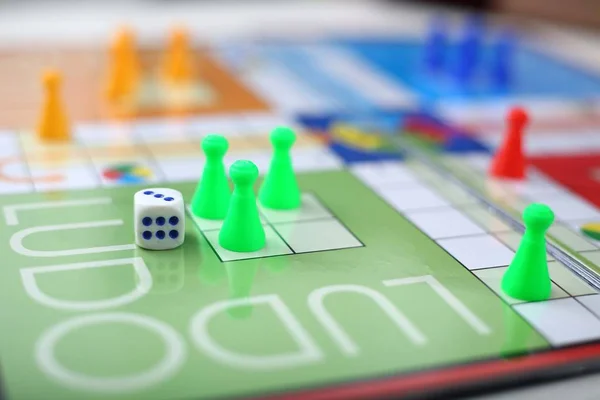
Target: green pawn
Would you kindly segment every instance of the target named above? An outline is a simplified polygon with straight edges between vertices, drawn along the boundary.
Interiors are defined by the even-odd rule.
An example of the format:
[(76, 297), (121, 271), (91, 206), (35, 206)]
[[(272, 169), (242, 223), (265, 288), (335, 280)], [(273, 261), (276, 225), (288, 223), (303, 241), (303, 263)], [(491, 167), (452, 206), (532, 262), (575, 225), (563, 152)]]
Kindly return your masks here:
[(234, 185), (234, 189), (226, 216), (219, 234), (219, 244), (225, 249), (237, 252), (251, 252), (261, 250), (265, 245), (265, 232), (260, 220), (255, 195), (253, 190), (253, 186), (258, 176), (258, 169), (254, 163), (246, 160), (238, 160), (230, 167), (230, 175)]
[(228, 143), (225, 137), (218, 135), (207, 135), (202, 142), (202, 148), (206, 157), (206, 162), (203, 170), (201, 179), (197, 187), (192, 199), (191, 209), (193, 214), (201, 218), (216, 220), (224, 219), (226, 215), (229, 204), (230, 196), (230, 189), (223, 162), (223, 158), (228, 148)]
[(271, 133), (270, 137), (273, 148), (273, 156), (271, 161), (269, 170), (265, 177), (259, 193), (259, 200), (263, 206), (271, 209), (284, 210), (290, 210), (300, 207), (301, 201), (300, 191), (297, 183), (292, 164), (290, 152), (292, 146), (296, 140), (296, 136), (292, 129), (285, 127), (277, 127)]
[(554, 220), (554, 214), (548, 206), (534, 203), (527, 206), (523, 214), (523, 220), (526, 228), (518, 249), (508, 269), (505, 273), (502, 280), (502, 289), (508, 295), (514, 298), (527, 301), (539, 301), (549, 299), (551, 292), (551, 282), (548, 269), (546, 250), (545, 233)]

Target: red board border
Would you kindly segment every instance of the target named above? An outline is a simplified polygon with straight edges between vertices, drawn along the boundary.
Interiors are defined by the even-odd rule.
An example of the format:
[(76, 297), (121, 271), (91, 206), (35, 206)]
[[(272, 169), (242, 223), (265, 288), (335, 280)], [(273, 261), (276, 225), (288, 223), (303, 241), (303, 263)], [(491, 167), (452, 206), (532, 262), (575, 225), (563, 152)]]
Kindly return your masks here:
[(587, 344), (559, 349), (505, 359), (489, 360), (475, 363), (396, 376), (380, 379), (368, 380), (324, 387), (277, 394), (267, 397), (272, 400), (336, 400), (369, 399), (385, 397), (421, 397), (429, 394), (449, 392), (463, 389), (490, 386), (507, 382), (520, 383), (530, 380), (559, 377), (575, 373), (581, 373), (588, 369), (600, 368), (600, 341)]

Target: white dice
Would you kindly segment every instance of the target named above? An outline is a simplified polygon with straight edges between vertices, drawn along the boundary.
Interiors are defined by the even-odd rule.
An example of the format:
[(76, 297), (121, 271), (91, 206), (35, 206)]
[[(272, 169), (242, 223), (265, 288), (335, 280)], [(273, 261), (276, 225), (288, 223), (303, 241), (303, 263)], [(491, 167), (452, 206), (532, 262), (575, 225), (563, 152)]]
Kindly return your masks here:
[(134, 224), (136, 244), (142, 248), (154, 250), (164, 250), (176, 248), (184, 243), (185, 225), (184, 203), (182, 195), (179, 191), (166, 188), (148, 188), (137, 192), (134, 196)]

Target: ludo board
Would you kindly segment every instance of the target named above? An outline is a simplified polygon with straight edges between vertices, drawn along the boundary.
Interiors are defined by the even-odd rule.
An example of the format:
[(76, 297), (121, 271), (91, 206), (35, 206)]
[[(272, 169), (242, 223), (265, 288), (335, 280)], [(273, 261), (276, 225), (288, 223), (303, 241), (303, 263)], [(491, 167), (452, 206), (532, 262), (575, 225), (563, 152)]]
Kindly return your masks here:
[[(228, 44), (197, 50), (197, 79), (185, 90), (170, 92), (155, 78), (159, 51), (143, 51), (144, 83), (140, 90), (116, 108), (104, 104), (97, 83), (105, 62), (103, 50), (66, 50), (61, 58), (34, 51), (7, 55), (18, 75), (12, 82), (35, 81), (40, 68), (52, 60), (65, 68), (66, 104), (72, 104), (73, 142), (59, 145), (39, 144), (32, 132), (36, 109), (35, 87), (3, 102), (0, 170), (2, 318), (4, 330), (0, 343), (3, 396), (9, 399), (198, 398), (232, 397), (317, 398), (368, 398), (391, 393), (420, 396), (474, 389), (569, 373), (573, 368), (596, 368), (600, 354), (600, 297), (593, 281), (574, 273), (569, 265), (549, 255), (553, 294), (548, 301), (530, 303), (508, 298), (498, 285), (519, 241), (518, 213), (528, 201), (545, 201), (556, 211), (558, 222), (549, 234), (555, 246), (593, 272), (600, 243), (578, 228), (580, 221), (594, 222), (600, 215), (585, 183), (567, 181), (547, 160), (562, 153), (560, 134), (552, 140), (534, 130), (532, 166), (526, 185), (487, 182), (484, 172), (502, 126), (498, 124), (506, 104), (520, 102), (543, 121), (554, 117), (556, 108), (569, 106), (572, 114), (586, 116), (586, 150), (599, 143), (592, 133), (598, 126), (598, 107), (589, 98), (600, 85), (600, 79), (523, 46), (517, 48), (513, 84), (501, 90), (487, 84), (484, 67), (472, 87), (457, 87), (448, 76), (427, 76), (419, 70), (419, 43), (400, 38), (334, 39), (310, 43), (276, 42)], [(301, 209), (290, 213), (260, 209), (268, 245), (257, 253), (234, 253), (221, 249), (216, 239), (220, 223), (187, 216), (185, 245), (175, 250), (155, 253), (133, 245), (133, 194), (142, 187), (167, 186), (179, 190), (190, 200), (204, 164), (199, 142), (208, 133), (222, 133), (231, 143), (225, 162), (250, 158), (264, 174), (270, 158), (269, 130), (280, 124), (291, 125), (299, 133), (293, 156), (303, 201)], [(570, 147), (563, 156), (581, 158), (581, 149)], [(580, 118), (565, 121), (565, 132), (574, 129)], [(547, 77), (536, 75), (542, 64)]]

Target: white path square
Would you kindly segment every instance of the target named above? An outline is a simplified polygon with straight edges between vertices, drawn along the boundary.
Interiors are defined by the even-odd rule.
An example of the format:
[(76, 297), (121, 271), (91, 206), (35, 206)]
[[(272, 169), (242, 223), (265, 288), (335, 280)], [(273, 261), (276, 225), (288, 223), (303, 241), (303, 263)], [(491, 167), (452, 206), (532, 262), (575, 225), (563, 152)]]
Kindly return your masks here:
[(600, 320), (591, 312), (573, 298), (560, 299), (538, 302), (519, 304), (513, 307), (551, 342), (550, 343), (556, 346), (573, 344), (597, 339), (600, 338)]
[(296, 148), (292, 150), (292, 158), (295, 172), (308, 172), (315, 171), (338, 170), (343, 169), (343, 163), (339, 157), (326, 148), (318, 147), (310, 147), (306, 148)]
[(401, 212), (438, 207), (446, 207), (450, 205), (447, 201), (430, 189), (423, 186), (415, 184), (416, 185), (404, 188), (387, 188), (376, 189), (376, 192), (380, 194), (392, 207)]
[(441, 246), (466, 267), (470, 270), (499, 266), (504, 266), (509, 265), (515, 253), (497, 239), (487, 233), (486, 235), (455, 238), (437, 240), (437, 243)]
[(259, 204), (260, 211), (266, 220), (272, 223), (304, 221), (327, 218), (332, 217), (331, 213), (310, 193), (303, 193), (301, 199), (302, 199), (301, 208), (294, 210), (276, 210), (265, 208)]
[(162, 171), (167, 181), (172, 182), (191, 181), (196, 182), (200, 180), (205, 162), (205, 158), (193, 157), (176, 157), (171, 158), (157, 158), (156, 162)]
[(218, 236), (220, 231), (216, 230), (208, 232), (205, 232), (205, 236), (223, 262), (257, 258), (280, 255), (292, 254), (292, 251), (270, 226), (265, 226), (266, 244), (264, 248), (258, 251), (252, 252), (235, 252), (224, 249), (219, 244)]
[(594, 295), (589, 295), (577, 297), (577, 300), (580, 302), (592, 312), (597, 316), (600, 317), (600, 294), (592, 294)]
[(33, 183), (36, 190), (42, 192), (59, 190), (80, 189), (86, 189), (99, 187), (101, 183), (92, 166), (87, 164), (59, 166), (49, 166), (41, 164), (33, 164), (29, 166)]
[(417, 182), (418, 180), (414, 173), (401, 162), (374, 162), (370, 163), (361, 163), (351, 169), (354, 175), (360, 178), (363, 182), (372, 187), (391, 187), (397, 184), (408, 184)]
[(298, 253), (359, 247), (363, 245), (341, 224), (335, 219), (328, 220), (312, 221), (293, 223), (282, 223), (273, 225), (276, 229), (295, 252)]
[(482, 229), (461, 212), (452, 208), (440, 209), (412, 212), (407, 213), (406, 217), (411, 221), (426, 234), (433, 239), (438, 239), (480, 234), (485, 234), (485, 231)]

